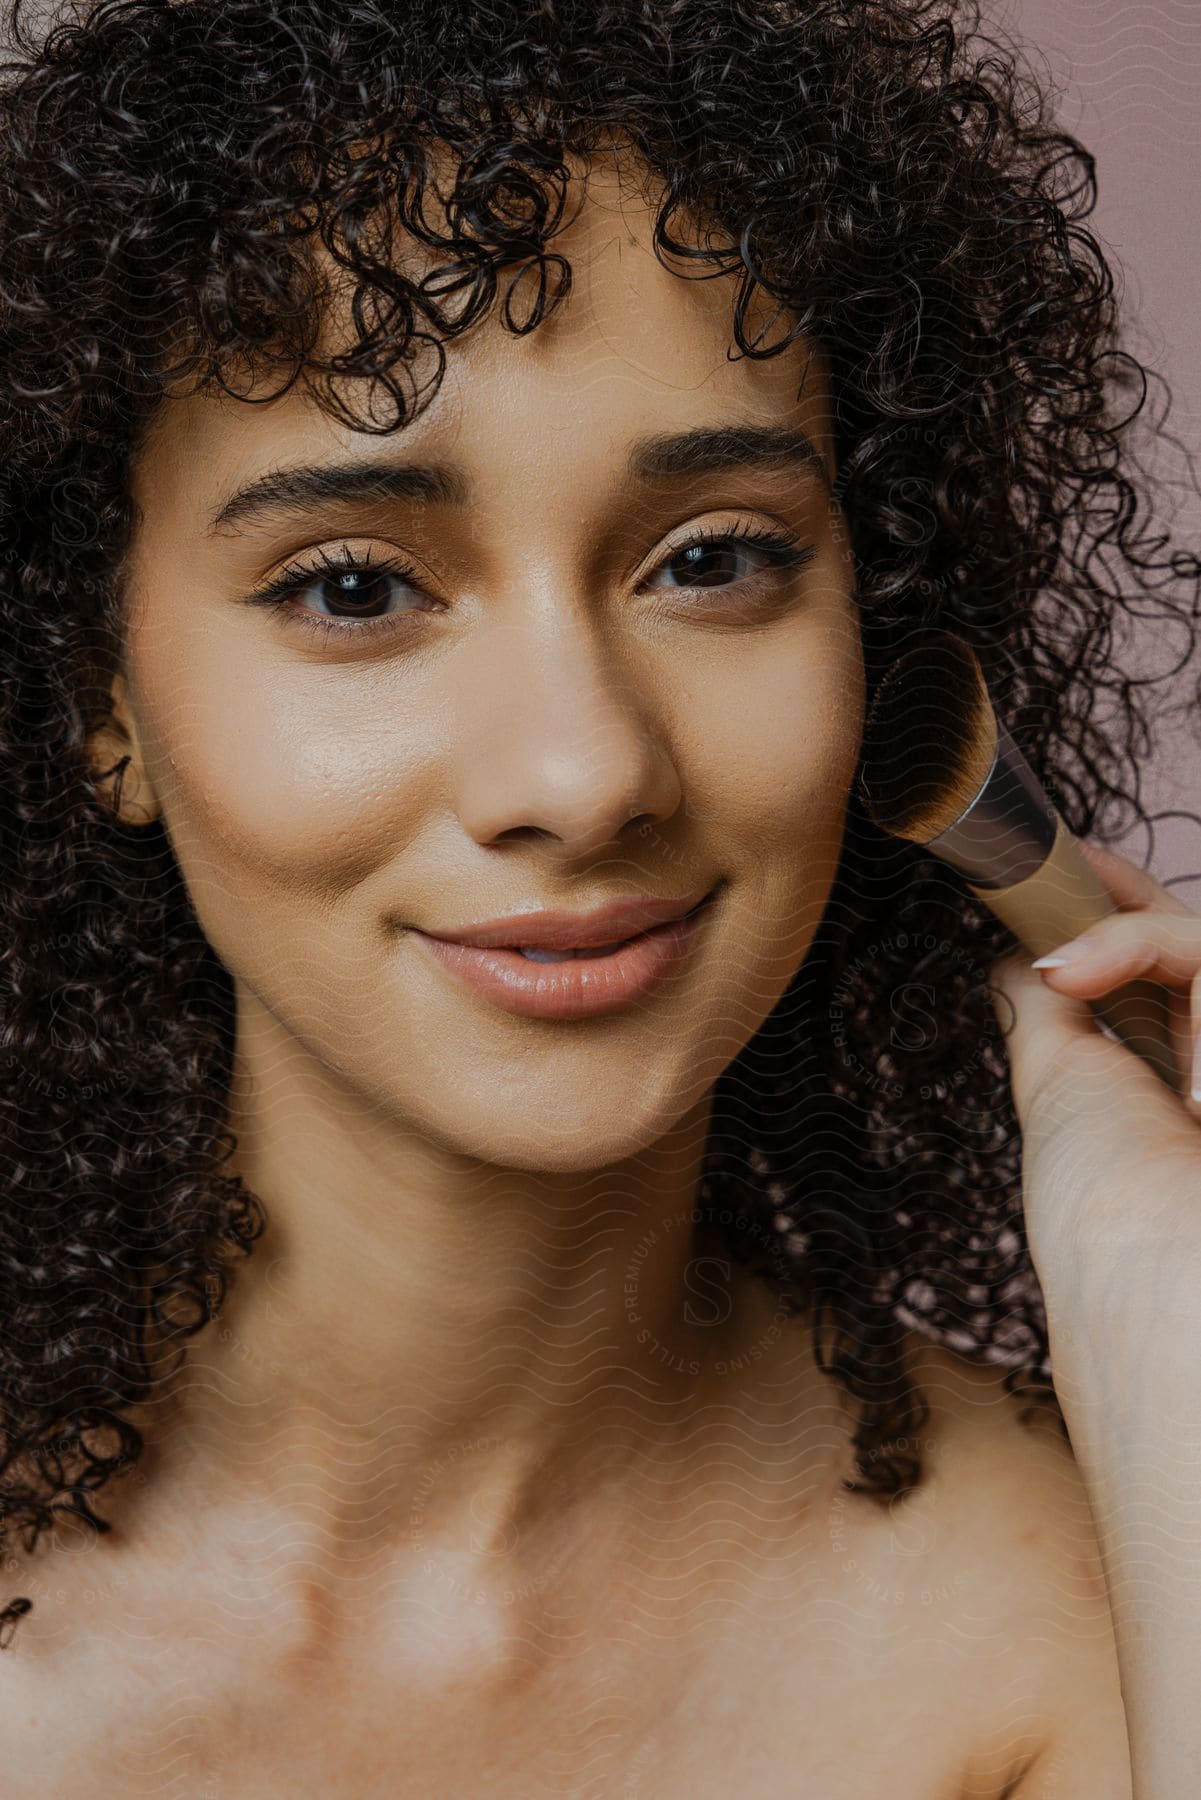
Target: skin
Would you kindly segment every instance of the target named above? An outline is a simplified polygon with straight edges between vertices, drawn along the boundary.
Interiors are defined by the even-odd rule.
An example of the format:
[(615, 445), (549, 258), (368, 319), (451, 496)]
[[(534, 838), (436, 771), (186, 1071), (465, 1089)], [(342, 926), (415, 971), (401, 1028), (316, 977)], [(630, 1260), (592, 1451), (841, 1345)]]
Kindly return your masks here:
[[(123, 801), (131, 819), (162, 815), (204, 930), (237, 984), (236, 1166), (273, 1221), (169, 1397), (155, 1403), (137, 1515), (149, 1543), (205, 1498), (188, 1531), (211, 1585), (231, 1582), (237, 1548), (258, 1532), (257, 1581), (271, 1582), (273, 1633), (300, 1653), (390, 1628), (417, 1594), (438, 1619), (420, 1654), (478, 1686), (498, 1681), (529, 1648), (536, 1603), (511, 1599), (522, 1581), (559, 1580), (561, 1543), (587, 1549), (589, 1594), (626, 1565), (639, 1518), (693, 1521), (702, 1563), (739, 1509), (698, 1510), (698, 1493), (724, 1470), (752, 1497), (774, 1480), (781, 1521), (829, 1498), (845, 1463), (846, 1415), (832, 1383), (813, 1368), (807, 1331), (729, 1262), (699, 1263), (687, 1228), (717, 1078), (763, 1021), (805, 956), (834, 879), (862, 724), (863, 680), (851, 561), (837, 504), (826, 370), (812, 343), (765, 362), (728, 357), (732, 280), (682, 281), (653, 258), (647, 204), (614, 167), (599, 165), (557, 245), (573, 264), (574, 292), (533, 334), (517, 339), (493, 317), (453, 344), (436, 401), (404, 432), (372, 438), (331, 421), (301, 383), (264, 406), (203, 394), (169, 399), (138, 456), (124, 660), (102, 758), (132, 753)], [(443, 929), (530, 907), (586, 910), (622, 893), (679, 896), (725, 884), (684, 976), (616, 1015), (564, 1023), (511, 1017), (431, 965), (405, 928)], [(342, 546), (413, 565), (418, 587), (392, 582), (394, 607), (426, 606), (392, 635), (333, 645), (241, 598), (287, 565)], [(473, 486), (469, 506), (343, 501), (213, 534), (207, 522), (224, 498), (270, 469), (371, 456), (453, 465)], [(826, 463), (632, 482), (624, 464), (638, 438), (733, 421), (805, 427)], [(724, 588), (692, 586), (679, 556), (698, 528), (750, 526), (816, 547), (807, 565), (774, 572), (754, 549), (737, 552)], [(751, 1498), (745, 1541), (762, 1558), (776, 1529)], [(336, 606), (332, 583), (312, 582), (288, 603), (318, 613)]]

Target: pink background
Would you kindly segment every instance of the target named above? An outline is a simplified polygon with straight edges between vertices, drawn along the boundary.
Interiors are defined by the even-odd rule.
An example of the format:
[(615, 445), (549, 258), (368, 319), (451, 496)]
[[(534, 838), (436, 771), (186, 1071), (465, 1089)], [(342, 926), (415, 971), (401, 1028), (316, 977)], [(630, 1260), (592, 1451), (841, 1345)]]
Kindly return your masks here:
[[(1201, 149), (1201, 7), (1196, 0), (985, 0), (986, 17), (1021, 39), (1036, 70), (1047, 68), (1062, 91), (1057, 122), (1081, 140), (1096, 160), (1097, 206), (1087, 223), (1110, 259), (1127, 323), (1127, 346), (1140, 361), (1164, 377), (1174, 392), (1166, 426), (1201, 464), (1201, 184), (1195, 168)], [(1145, 793), (1151, 811), (1187, 807), (1201, 812), (1201, 721), (1195, 706), (1165, 740), (1152, 767), (1145, 770)], [(1151, 868), (1162, 879), (1201, 872), (1201, 829), (1190, 821), (1167, 820), (1158, 826)], [(1179, 542), (1201, 553), (1201, 498), (1184, 490), (1171, 500)], [(1178, 636), (1166, 637), (1147, 640), (1143, 654), (1154, 667), (1171, 666), (1181, 653)], [(1191, 905), (1201, 907), (1201, 879), (1172, 885)], [(1145, 832), (1122, 847), (1137, 862), (1145, 861)], [(1169, 472), (1173, 481), (1188, 473), (1181, 453), (1170, 452)], [(1162, 410), (1163, 393), (1153, 384), (1146, 406)], [(1195, 684), (1201, 672), (1201, 655), (1186, 673)]]

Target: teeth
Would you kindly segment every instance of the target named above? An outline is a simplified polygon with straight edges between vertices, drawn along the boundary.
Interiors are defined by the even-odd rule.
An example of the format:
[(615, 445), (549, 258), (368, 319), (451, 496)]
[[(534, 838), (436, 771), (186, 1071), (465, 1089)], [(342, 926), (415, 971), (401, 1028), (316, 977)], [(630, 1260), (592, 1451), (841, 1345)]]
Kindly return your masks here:
[(581, 949), (570, 949), (563, 951), (556, 951), (537, 949), (525, 949), (518, 946), (519, 953), (528, 960), (550, 963), (579, 958), (589, 958), (603, 956), (611, 953), (630, 939), (603, 946)]

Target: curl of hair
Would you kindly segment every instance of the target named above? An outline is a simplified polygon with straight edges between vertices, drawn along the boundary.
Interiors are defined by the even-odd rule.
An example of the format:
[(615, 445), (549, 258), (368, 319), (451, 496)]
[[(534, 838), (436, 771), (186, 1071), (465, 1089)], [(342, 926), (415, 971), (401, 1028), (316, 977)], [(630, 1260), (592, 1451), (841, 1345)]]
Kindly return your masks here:
[[(130, 466), (165, 395), (194, 387), (235, 393), (278, 369), (277, 393), (304, 375), (331, 418), (380, 434), (412, 420), (438, 389), (449, 343), (498, 306), (506, 330), (531, 332), (570, 294), (571, 266), (551, 245), (585, 159), (629, 148), (655, 197), (654, 252), (679, 277), (736, 276), (735, 353), (769, 358), (807, 332), (829, 358), (841, 502), (854, 558), (869, 694), (914, 625), (944, 623), (974, 644), (1000, 712), (1073, 831), (1109, 842), (1150, 821), (1136, 767), (1152, 750), (1147, 689), (1167, 681), (1122, 667), (1116, 628), (1151, 614), (1191, 653), (1201, 567), (1144, 520), (1146, 483), (1129, 438), (1148, 374), (1121, 345), (1111, 272), (1085, 220), (1095, 201), (1093, 159), (1051, 123), (1047, 91), (960, 0), (434, 0), (78, 0), (34, 31), (21, 0), (7, 0), (9, 55), (0, 85), (0, 617), (7, 651), (0, 666), (0, 1180), (0, 1532), (19, 1527), (30, 1550), (59, 1509), (108, 1531), (88, 1496), (136, 1462), (144, 1442), (125, 1414), (165, 1378), (150, 1346), (176, 1350), (218, 1314), (236, 1257), (250, 1254), (266, 1223), (260, 1200), (222, 1167), (234, 1148), (224, 1112), (232, 1065), (233, 983), (202, 934), (162, 823), (134, 830), (98, 792), (88, 739), (108, 717), (133, 529)], [(1005, 1382), (1053, 1406), (1045, 1318), (1022, 1227), (1019, 1135), (989, 985), (990, 964), (1014, 940), (933, 857), (875, 831), (852, 795), (839, 874), (809, 955), (767, 1022), (719, 1079), (699, 1198), (706, 1225), (810, 1321), (819, 1362), (860, 1404), (855, 1491), (883, 1498), (921, 1479), (910, 1433), (929, 1415), (902, 1367), (905, 1327), (1008, 1366)], [(352, 349), (321, 354), (332, 272), (351, 298)], [(775, 304), (775, 329), (746, 335), (759, 289)], [(397, 266), (406, 233), (431, 253), (426, 274)], [(31, 1602), (22, 1596), (0, 1611), (8, 1637)]]

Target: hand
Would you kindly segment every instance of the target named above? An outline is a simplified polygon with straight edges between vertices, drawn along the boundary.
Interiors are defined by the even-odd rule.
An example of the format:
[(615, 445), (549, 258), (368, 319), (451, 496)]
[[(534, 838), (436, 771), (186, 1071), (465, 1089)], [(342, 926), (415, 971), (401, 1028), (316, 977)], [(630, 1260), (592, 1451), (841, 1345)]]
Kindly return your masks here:
[[(1071, 943), (1079, 951), (1063, 967), (1036, 971), (1027, 953), (1011, 953), (994, 964), (994, 1006), (1009, 1049), (1014, 1100), (1023, 1142), (1023, 1203), (1031, 1255), (1046, 1300), (1054, 1366), (1056, 1335), (1104, 1359), (1153, 1352), (1157, 1333), (1178, 1335), (1196, 1321), (1197, 1363), (1201, 1374), (1201, 1104), (1189, 1092), (1201, 1025), (1201, 916), (1122, 856), (1083, 841), (1080, 847), (1121, 909)], [(1105, 1034), (1086, 1003), (1137, 977), (1151, 978), (1170, 990), (1171, 1027), (1177, 1059), (1185, 1072), (1185, 1096), (1175, 1096), (1130, 1048)]]

